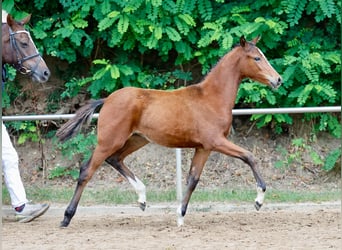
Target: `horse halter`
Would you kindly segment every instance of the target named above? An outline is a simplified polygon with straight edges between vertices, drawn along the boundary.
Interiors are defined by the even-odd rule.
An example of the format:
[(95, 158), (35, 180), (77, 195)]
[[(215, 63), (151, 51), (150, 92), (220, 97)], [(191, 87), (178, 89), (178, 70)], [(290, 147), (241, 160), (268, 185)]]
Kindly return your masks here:
[[(40, 54), (34, 44), (29, 32), (25, 30), (21, 30), (19, 31), (13, 32), (11, 28), (9, 27), (10, 44), (12, 49), (14, 49), (16, 54), (17, 59), (17, 63), (15, 64), (14, 65), (17, 70), (22, 74), (27, 75), (32, 75), (35, 71), (39, 64), (42, 58)], [(21, 50), (20, 49), (15, 38), (15, 34), (25, 33), (26, 34), (36, 50), (36, 54), (27, 56), (25, 57)], [(23, 64), (24, 62), (33, 58), (35, 57), (41, 57), (39, 58), (41, 59), (36, 62), (35, 66), (30, 69), (26, 68)]]

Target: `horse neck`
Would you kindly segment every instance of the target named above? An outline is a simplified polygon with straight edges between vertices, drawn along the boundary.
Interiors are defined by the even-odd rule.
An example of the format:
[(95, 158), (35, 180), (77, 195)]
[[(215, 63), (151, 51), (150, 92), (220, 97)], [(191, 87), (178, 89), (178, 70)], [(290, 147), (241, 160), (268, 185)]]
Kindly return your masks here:
[(238, 66), (239, 58), (236, 54), (237, 52), (235, 48), (232, 51), (225, 55), (211, 71), (206, 77), (205, 79), (201, 84), (204, 91), (211, 95), (216, 99), (220, 99), (222, 104), (228, 109), (232, 109), (235, 103), (237, 93), (240, 83), (242, 79)]

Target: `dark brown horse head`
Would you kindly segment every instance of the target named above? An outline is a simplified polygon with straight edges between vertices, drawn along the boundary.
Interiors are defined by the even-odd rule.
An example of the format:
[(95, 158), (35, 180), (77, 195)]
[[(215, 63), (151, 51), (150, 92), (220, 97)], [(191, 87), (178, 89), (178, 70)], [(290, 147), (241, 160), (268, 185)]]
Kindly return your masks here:
[(278, 88), (282, 83), (282, 79), (280, 75), (275, 70), (268, 61), (263, 52), (255, 44), (260, 40), (259, 36), (251, 41), (247, 41), (243, 36), (240, 39), (240, 44), (239, 49), (244, 50), (245, 58), (242, 60), (240, 60), (241, 66), (240, 68), (244, 70), (241, 73), (244, 79), (246, 77), (264, 84), (269, 86), (273, 88)]
[(30, 21), (31, 15), (27, 16), (27, 17), (20, 21), (14, 20), (12, 16), (8, 14), (6, 19), (7, 23), (2, 23), (2, 62), (3, 64), (7, 63), (13, 65), (20, 73), (25, 74), (31, 76), (32, 80), (36, 82), (44, 83), (48, 80), (50, 75), (50, 71), (47, 66), (45, 62), (39, 53), (33, 41), (29, 32), (25, 30), (24, 25)]

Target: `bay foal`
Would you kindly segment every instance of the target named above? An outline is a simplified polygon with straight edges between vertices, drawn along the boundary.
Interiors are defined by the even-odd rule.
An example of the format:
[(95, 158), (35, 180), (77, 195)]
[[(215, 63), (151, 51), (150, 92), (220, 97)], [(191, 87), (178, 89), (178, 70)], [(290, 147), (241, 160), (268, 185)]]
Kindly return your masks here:
[(276, 89), (282, 82), (281, 76), (275, 71), (257, 45), (258, 37), (249, 42), (241, 36), (239, 45), (226, 54), (211, 71), (202, 82), (172, 91), (152, 90), (129, 87), (121, 89), (113, 93), (106, 98), (91, 102), (79, 109), (74, 117), (61, 127), (57, 133), (57, 137), (63, 142), (78, 132), (83, 123), (91, 118), (97, 106), (103, 105), (99, 114), (97, 131), (98, 137), (98, 142), (90, 159), (82, 165), (75, 192), (71, 201), (65, 212), (61, 227), (67, 227), (75, 213), (84, 188), (95, 172), (104, 161), (110, 164), (130, 182), (138, 194), (140, 207), (144, 210), (146, 205), (145, 185), (125, 165), (123, 161), (127, 156), (150, 142), (156, 143), (167, 147), (190, 148), (195, 148), (194, 154), (187, 179), (187, 188), (183, 199), (177, 211), (178, 217), (178, 225), (182, 225), (190, 198), (200, 178), (204, 165), (208, 158), (211, 151), (216, 151), (242, 160), (250, 166), (256, 180), (258, 193), (255, 203), (256, 210), (262, 206), (266, 187), (265, 183), (259, 173), (252, 153), (238, 146), (227, 140), (232, 121), (232, 112), (240, 82), (247, 77)]

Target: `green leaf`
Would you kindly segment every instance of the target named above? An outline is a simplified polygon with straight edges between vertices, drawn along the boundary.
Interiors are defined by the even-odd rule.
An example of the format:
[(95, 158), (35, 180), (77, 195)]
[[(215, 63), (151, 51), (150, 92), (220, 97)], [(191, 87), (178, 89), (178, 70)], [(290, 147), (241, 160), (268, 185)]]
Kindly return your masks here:
[(129, 19), (127, 15), (125, 14), (124, 14), (120, 16), (118, 24), (118, 29), (119, 33), (123, 34), (127, 31), (129, 24)]
[(270, 123), (268, 122), (272, 121), (272, 116), (274, 115), (270, 114), (267, 114), (265, 117), (264, 121), (266, 122), (264, 123)]
[(19, 136), (17, 143), (20, 145), (24, 144), (27, 140), (27, 135), (25, 134), (23, 134)]
[(127, 1), (126, 5), (123, 10), (123, 12), (127, 12), (127, 13), (131, 12), (132, 13), (136, 11), (140, 8), (144, 1), (145, 0), (129, 0), (131, 1)]
[(93, 61), (93, 64), (98, 65), (96, 64), (105, 65), (109, 64), (109, 60), (105, 59), (97, 59)]
[(162, 0), (150, 0), (152, 5), (153, 6), (158, 7), (162, 5)]
[(133, 75), (134, 73), (133, 69), (129, 66), (125, 65), (120, 65), (119, 69), (123, 74), (127, 76), (129, 75)]
[(317, 0), (319, 3), (321, 9), (326, 17), (331, 18), (334, 13), (335, 15), (335, 7), (336, 9), (335, 5), (334, 0)]
[(308, 84), (308, 86), (307, 84), (299, 95), (297, 99), (299, 104), (304, 105), (309, 97), (312, 90), (314, 86), (312, 84)]
[(42, 30), (40, 26), (39, 26), (37, 27), (36, 27), (32, 30), (33, 32), (34, 37), (38, 39), (43, 39), (49, 36), (48, 35), (43, 29)]
[(163, 30), (161, 26), (156, 26), (154, 29), (153, 33), (154, 37), (158, 40), (160, 40), (162, 37)]
[(93, 74), (93, 79), (95, 80), (100, 79), (107, 73), (107, 69), (105, 68), (103, 68), (95, 72), (94, 76)]
[(296, 26), (294, 25), (298, 24), (299, 19), (301, 19), (307, 0), (299, 0), (301, 1), (295, 0), (289, 0), (287, 1), (283, 1), (282, 4), (284, 5), (285, 11), (287, 14), (288, 18), (287, 20), (291, 27)]
[(199, 0), (198, 3), (198, 8), (202, 19), (206, 21), (211, 20), (213, 13), (213, 8), (210, 0)]
[(77, 20), (73, 20), (72, 23), (76, 28), (80, 28), (83, 29), (87, 27), (88, 27), (88, 22), (82, 19), (75, 19)]
[(329, 152), (328, 156), (327, 156), (323, 166), (322, 169), (326, 171), (331, 171), (334, 167), (336, 164), (338, 160), (341, 156), (341, 147), (339, 147), (334, 150), (330, 152)]
[(175, 14), (177, 13), (177, 8), (176, 3), (172, 0), (163, 0), (163, 4), (162, 5), (163, 9), (170, 13)]
[(62, 36), (60, 37), (65, 38), (70, 37), (74, 30), (74, 26), (70, 23), (71, 24), (67, 24), (67, 26), (57, 29), (54, 33), (55, 36)]
[(170, 27), (166, 27), (165, 30), (165, 31), (168, 36), (170, 40), (175, 41), (179, 41), (181, 40), (181, 36), (179, 34), (174, 28)]
[(210, 31), (208, 32), (203, 36), (201, 38), (198, 42), (198, 47), (206, 47), (213, 41), (213, 37), (214, 33), (213, 31)]
[(79, 29), (75, 29), (71, 35), (70, 34), (70, 39), (76, 46), (80, 46), (83, 39), (85, 35), (86, 35), (84, 31)]
[(222, 44), (223, 49), (227, 50), (231, 48), (233, 44), (233, 38), (231, 34), (229, 33), (223, 35)]
[(108, 15), (99, 22), (98, 27), (99, 31), (103, 31), (112, 26), (115, 21), (119, 18), (120, 12), (116, 11), (111, 11), (113, 12), (108, 13)]
[(119, 69), (116, 65), (112, 65), (110, 68), (111, 77), (114, 79), (116, 79), (120, 77), (120, 73)]
[(104, 15), (108, 13), (109, 10), (111, 10), (111, 0), (101, 0), (103, 1), (100, 6), (102, 14)]
[(179, 14), (178, 17), (183, 20), (186, 24), (193, 27), (197, 25), (196, 24), (193, 18), (188, 14)]

